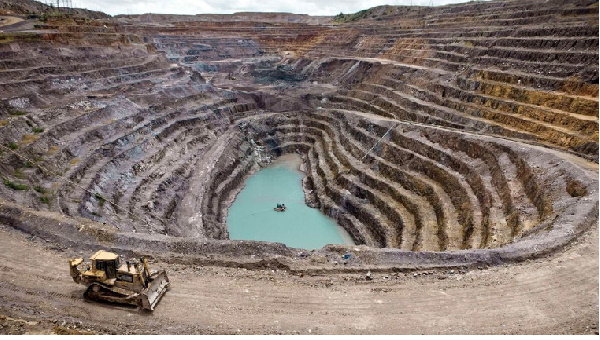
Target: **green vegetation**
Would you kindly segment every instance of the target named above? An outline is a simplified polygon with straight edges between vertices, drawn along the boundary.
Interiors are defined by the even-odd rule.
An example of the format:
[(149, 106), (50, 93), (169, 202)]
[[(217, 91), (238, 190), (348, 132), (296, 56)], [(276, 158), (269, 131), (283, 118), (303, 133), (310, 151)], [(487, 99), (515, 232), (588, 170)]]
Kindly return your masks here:
[(25, 115), (28, 113), (25, 111), (20, 110), (16, 109), (9, 109), (8, 111), (10, 115), (16, 116), (20, 116)]
[(22, 184), (16, 183), (9, 180), (3, 178), (3, 181), (4, 185), (14, 190), (28, 190), (29, 188), (29, 186)]
[(45, 194), (47, 192), (46, 189), (41, 186), (37, 185), (38, 186), (34, 186), (34, 190), (38, 192), (38, 193)]
[(45, 204), (50, 204), (50, 198), (46, 196), (41, 196), (40, 199), (41, 202)]
[(17, 168), (14, 172), (14, 177), (21, 179), (26, 179), (26, 175), (23, 173), (21, 169)]
[(100, 193), (95, 193), (95, 197), (98, 201), (101, 208), (104, 205), (105, 201), (105, 200), (102, 195), (98, 194)]
[(0, 43), (10, 43), (14, 41), (14, 37), (10, 35), (8, 35), (2, 34), (4, 35), (0, 35)]
[(32, 129), (34, 133), (40, 133), (44, 132), (44, 128), (38, 127), (33, 127)]
[(11, 32), (9, 33), (0, 33), (0, 44), (4, 44), (11, 43), (16, 41), (27, 42), (34, 42), (43, 40), (43, 35), (39, 33), (35, 32)]
[(351, 14), (345, 14), (341, 13), (337, 15), (332, 20), (337, 23), (344, 23), (356, 21), (362, 19), (367, 19), (369, 18), (378, 20), (382, 20), (383, 17), (398, 13), (398, 6), (382, 5), (359, 11), (355, 13)]
[(11, 150), (15, 150), (19, 147), (18, 146), (17, 144), (13, 142), (10, 142), (9, 141), (8, 146)]
[(362, 10), (353, 14), (345, 14), (341, 13), (335, 16), (333, 20), (334, 22), (339, 23), (343, 23), (355, 21), (361, 19), (366, 18), (368, 13), (368, 10)]

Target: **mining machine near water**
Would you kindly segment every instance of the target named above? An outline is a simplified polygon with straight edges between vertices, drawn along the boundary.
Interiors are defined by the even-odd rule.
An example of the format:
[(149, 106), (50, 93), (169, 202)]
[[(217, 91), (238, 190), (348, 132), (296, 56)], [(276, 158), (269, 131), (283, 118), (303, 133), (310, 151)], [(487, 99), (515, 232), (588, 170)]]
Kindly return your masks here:
[(150, 271), (147, 259), (143, 257), (139, 261), (128, 261), (122, 263), (118, 254), (101, 250), (90, 256), (90, 263), (85, 262), (82, 258), (73, 259), (69, 261), (71, 275), (76, 283), (84, 284), (89, 287), (84, 294), (85, 298), (90, 300), (129, 304), (135, 305), (143, 309), (152, 310), (169, 288), (170, 283), (165, 271)]

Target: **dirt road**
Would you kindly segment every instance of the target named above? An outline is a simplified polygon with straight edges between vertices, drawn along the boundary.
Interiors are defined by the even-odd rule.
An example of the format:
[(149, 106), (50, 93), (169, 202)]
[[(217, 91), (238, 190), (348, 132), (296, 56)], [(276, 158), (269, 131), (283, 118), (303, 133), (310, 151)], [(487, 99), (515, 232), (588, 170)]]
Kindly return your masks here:
[(0, 334), (71, 332), (115, 333), (284, 334), (414, 334), (483, 333), (506, 334), (555, 333), (598, 334), (598, 299), (598, 229), (588, 232), (562, 252), (550, 257), (519, 264), (465, 272), (452, 271), (376, 274), (372, 281), (366, 281), (363, 275), (341, 274), (301, 277), (281, 271), (251, 271), (231, 268), (188, 266), (166, 263), (153, 263), (152, 268), (166, 268), (173, 286), (153, 313), (140, 313), (135, 308), (88, 302), (81, 299), (85, 287), (76, 284), (69, 278), (67, 260), (74, 253), (53, 249), (52, 245), (37, 239), (33, 240), (7, 226), (0, 226)]
[(9, 26), (23, 21), (23, 19), (17, 17), (9, 16), (0, 16), (0, 27)]
[(20, 18), (16, 17), (8, 16), (0, 16), (0, 19), (4, 19), (0, 23), (0, 32), (11, 32), (30, 31), (34, 30), (34, 26), (37, 22), (33, 20), (24, 20)]

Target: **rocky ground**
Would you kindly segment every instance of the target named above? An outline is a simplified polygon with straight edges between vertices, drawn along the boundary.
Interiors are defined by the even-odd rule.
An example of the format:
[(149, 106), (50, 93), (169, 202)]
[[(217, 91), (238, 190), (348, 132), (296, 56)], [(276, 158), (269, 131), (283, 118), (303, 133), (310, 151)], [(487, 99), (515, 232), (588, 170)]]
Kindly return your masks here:
[(152, 268), (166, 269), (172, 285), (153, 313), (140, 312), (135, 308), (83, 301), (82, 294), (86, 287), (73, 283), (68, 274), (69, 251), (60, 251), (50, 244), (2, 225), (0, 232), (2, 275), (0, 279), (0, 334), (82, 334), (87, 332), (97, 334), (402, 334), (598, 334), (598, 228), (591, 230), (557, 254), (517, 264), (470, 270), (416, 270), (404, 273), (375, 273), (371, 281), (366, 281), (366, 273), (354, 274), (301, 275), (282, 270), (255, 270), (163, 262), (150, 263)]
[[(3, 333), (103, 333), (300, 334), (598, 333), (598, 1), (562, 1), (501, 0), (436, 7), (380, 7), (348, 16), (320, 17), (286, 14), (239, 13), (231, 16), (133, 15), (113, 17), (88, 10), (59, 14), (34, 1), (0, 0), (0, 9), (16, 18), (0, 27), (0, 261), (0, 325)], [(358, 246), (329, 245), (319, 250), (292, 249), (277, 243), (229, 240), (226, 219), (228, 208), (248, 177), (263, 165), (284, 153), (302, 154), (307, 200), (346, 229)], [(68, 274), (67, 259), (88, 256), (100, 247), (128, 256), (150, 255), (153, 267), (166, 269), (173, 286), (153, 314), (126, 307), (84, 302), (81, 295), (85, 287), (74, 284)]]

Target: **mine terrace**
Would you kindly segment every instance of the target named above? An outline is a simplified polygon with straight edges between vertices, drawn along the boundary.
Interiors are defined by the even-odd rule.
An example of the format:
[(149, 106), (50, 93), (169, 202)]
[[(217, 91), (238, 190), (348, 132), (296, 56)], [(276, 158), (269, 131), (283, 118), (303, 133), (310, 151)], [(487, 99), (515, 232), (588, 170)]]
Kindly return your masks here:
[[(230, 15), (116, 15), (70, 8), (59, 11), (30, 0), (0, 0), (0, 70), (0, 248), (0, 334), (31, 332), (270, 334), (393, 333), (598, 333), (598, 23), (598, 1), (565, 1), (499, 0), (432, 7), (380, 6), (353, 14), (325, 17), (280, 13), (238, 13)], [(229, 209), (248, 178), (282, 154), (300, 154), (305, 174), (303, 186), (306, 203), (331, 217), (348, 232), (356, 245), (329, 245), (313, 251), (262, 241), (230, 240), (226, 220)], [(67, 259), (90, 255), (101, 248), (129, 256), (149, 256), (153, 267), (167, 269), (172, 286), (150, 317), (130, 308), (86, 303), (68, 274)], [(348, 305), (331, 307), (327, 299)]]

